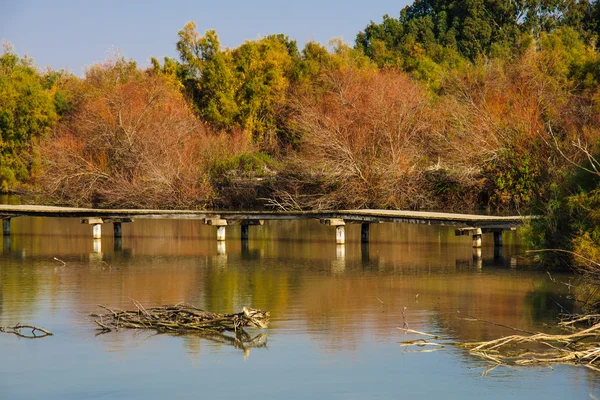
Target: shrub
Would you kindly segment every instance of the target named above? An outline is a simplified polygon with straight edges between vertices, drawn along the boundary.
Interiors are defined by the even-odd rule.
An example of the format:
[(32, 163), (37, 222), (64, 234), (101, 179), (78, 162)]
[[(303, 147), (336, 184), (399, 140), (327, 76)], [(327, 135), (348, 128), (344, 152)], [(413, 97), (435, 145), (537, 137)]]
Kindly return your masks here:
[(179, 90), (167, 78), (138, 70), (136, 64), (121, 59), (92, 67), (87, 73), (83, 83), (85, 95), (70, 117), (62, 120), (55, 134), (40, 147), (44, 163), (40, 181), (44, 195), (57, 203), (103, 207), (203, 207), (209, 204), (213, 197), (206, 160), (211, 138), (201, 122), (196, 119)]

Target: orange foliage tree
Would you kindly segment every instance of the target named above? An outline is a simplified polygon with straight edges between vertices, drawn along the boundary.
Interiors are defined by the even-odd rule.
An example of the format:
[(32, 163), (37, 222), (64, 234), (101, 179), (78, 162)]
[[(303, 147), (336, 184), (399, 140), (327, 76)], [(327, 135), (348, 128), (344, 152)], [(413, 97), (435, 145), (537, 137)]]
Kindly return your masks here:
[(530, 49), (513, 62), (494, 60), (469, 67), (465, 71), (452, 73), (443, 86), (444, 102), (454, 104), (454, 110), (444, 117), (450, 125), (454, 124), (457, 130), (469, 131), (470, 142), (478, 143), (477, 158), (470, 163), (479, 170), (484, 181), (481, 204), (488, 204), (496, 208), (520, 208), (530, 206), (534, 200), (547, 199), (553, 183), (560, 184), (567, 163), (556, 149), (561, 149), (574, 159), (578, 159), (569, 143), (573, 141), (595, 142), (599, 136), (597, 122), (593, 117), (592, 105), (584, 91), (568, 80), (567, 72), (558, 71), (556, 65), (564, 62), (556, 51), (545, 49), (541, 51)]
[(429, 100), (425, 91), (404, 74), (393, 72), (380, 72), (373, 70), (347, 68), (328, 72), (318, 80), (317, 88), (297, 95), (294, 106), (296, 111), (295, 126), (302, 138), (298, 161), (289, 165), (287, 173), (281, 174), (285, 191), (279, 190), (279, 201), (300, 207), (319, 208), (352, 207), (417, 207), (430, 205), (424, 189), (424, 171), (438, 160), (443, 145), (437, 136)]
[(96, 65), (88, 70), (77, 98), (78, 104), (70, 117), (63, 120), (52, 137), (40, 146), (45, 166), (40, 181), (44, 194), (57, 203), (106, 207), (203, 207), (210, 203), (213, 195), (208, 178), (207, 151), (210, 147), (210, 140), (202, 123), (196, 119), (174, 81), (153, 73), (140, 71), (134, 63), (120, 59), (101, 65)]

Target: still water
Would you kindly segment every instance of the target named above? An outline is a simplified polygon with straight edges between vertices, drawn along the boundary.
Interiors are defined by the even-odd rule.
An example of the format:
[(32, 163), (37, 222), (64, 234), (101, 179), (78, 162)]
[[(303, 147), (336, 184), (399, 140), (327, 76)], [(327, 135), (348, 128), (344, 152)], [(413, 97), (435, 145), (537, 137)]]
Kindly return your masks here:
[[(241, 244), (239, 227), (229, 227), (225, 244), (217, 245), (214, 229), (197, 221), (139, 220), (123, 226), (123, 240), (115, 242), (107, 224), (101, 243), (93, 243), (90, 227), (75, 219), (15, 218), (10, 239), (4, 239), (0, 261), (0, 325), (35, 324), (54, 332), (54, 336), (34, 341), (0, 333), (0, 399), (123, 399), (186, 398), (350, 399), (431, 398), (458, 399), (579, 399), (600, 398), (600, 374), (576, 367), (497, 368), (485, 374), (490, 365), (451, 345), (431, 353), (419, 353), (399, 342), (420, 338), (397, 329), (405, 323), (412, 329), (441, 335), (445, 343), (486, 340), (513, 333), (502, 327), (464, 318), (471, 316), (531, 331), (550, 330), (545, 324), (554, 324), (560, 306), (572, 308), (566, 283), (573, 277), (556, 275), (554, 284), (546, 273), (533, 271), (518, 257), (523, 251), (518, 233), (506, 233), (501, 254), (484, 241), (481, 258), (474, 257), (469, 237), (454, 237), (453, 228), (391, 224), (372, 225), (370, 245), (360, 244), (360, 225), (346, 227), (346, 246), (336, 246), (334, 229), (314, 221), (266, 222), (264, 227), (251, 227), (248, 244)], [(143, 331), (121, 331), (96, 336), (96, 326), (85, 318), (91, 312), (101, 312), (97, 305), (134, 309), (133, 298), (147, 307), (186, 302), (217, 313), (237, 312), (245, 305), (270, 311), (272, 322), (266, 333), (266, 346), (243, 349), (224, 342), (197, 337), (161, 335)]]

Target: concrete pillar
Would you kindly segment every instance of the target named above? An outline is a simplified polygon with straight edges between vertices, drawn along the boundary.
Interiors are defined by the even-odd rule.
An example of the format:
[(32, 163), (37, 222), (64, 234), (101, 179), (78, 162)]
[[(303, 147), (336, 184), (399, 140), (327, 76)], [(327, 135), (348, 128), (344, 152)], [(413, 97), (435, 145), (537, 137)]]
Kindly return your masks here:
[(225, 227), (228, 225), (227, 221), (223, 219), (213, 218), (207, 218), (203, 220), (204, 224), (216, 227), (217, 229), (217, 241), (225, 241), (226, 235), (226, 231)]
[(482, 231), (481, 229), (477, 229), (473, 231), (472, 238), (472, 244), (473, 248), (481, 248), (482, 246)]
[(345, 221), (342, 219), (321, 219), (319, 223), (330, 226), (335, 226), (336, 228), (336, 243), (339, 244), (345, 244), (345, 227), (344, 229)]
[(494, 245), (498, 247), (500, 247), (503, 245), (502, 236), (502, 231), (498, 231), (500, 232), (493, 232), (494, 236)]
[(370, 230), (370, 224), (368, 223), (361, 223), (361, 242), (363, 243), (367, 243), (369, 242)]
[(96, 224), (93, 224), (93, 238), (96, 239), (100, 239), (101, 237), (101, 230), (102, 224), (98, 223), (94, 223)]
[(226, 239), (226, 227), (224, 226), (217, 226), (217, 241), (225, 241)]
[(117, 238), (121, 238), (122, 236), (122, 226), (121, 222), (114, 222), (113, 224), (114, 236), (115, 240)]
[(249, 225), (245, 224), (242, 224), (241, 227), (241, 240), (243, 241), (247, 241), (249, 237)]
[(2, 219), (3, 235), (5, 236), (9, 236), (10, 234), (10, 223), (11, 219), (9, 218), (5, 218), (7, 219)]
[(345, 244), (345, 226), (343, 225), (338, 225), (340, 226), (336, 226), (336, 244), (340, 245), (341, 244)]

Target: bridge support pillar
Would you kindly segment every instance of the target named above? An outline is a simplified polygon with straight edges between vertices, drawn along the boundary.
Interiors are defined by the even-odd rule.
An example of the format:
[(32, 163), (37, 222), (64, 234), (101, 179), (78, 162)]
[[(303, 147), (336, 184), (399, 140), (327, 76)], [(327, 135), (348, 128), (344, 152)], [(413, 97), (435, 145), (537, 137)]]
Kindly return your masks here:
[(473, 235), (472, 238), (472, 244), (473, 248), (481, 248), (482, 246), (482, 235)]
[(9, 218), (5, 218), (3, 219), (2, 220), (2, 224), (3, 236), (9, 236), (10, 234), (10, 225), (11, 219)]
[(472, 239), (472, 244), (473, 248), (481, 248), (482, 246), (482, 231), (481, 229), (477, 229), (473, 232)]
[(476, 228), (470, 227), (468, 228), (461, 228), (456, 230), (455, 233), (456, 236), (460, 236), (471, 235), (472, 237), (472, 246), (474, 249), (477, 248), (481, 248), (482, 246), (482, 236), (483, 232), (481, 228)]
[(226, 239), (226, 230), (225, 226), (218, 226), (217, 229), (217, 241), (225, 241)]
[(345, 221), (342, 219), (321, 219), (319, 223), (330, 226), (335, 226), (336, 228), (336, 244), (345, 244)]
[(113, 227), (114, 237), (115, 239), (120, 238), (122, 238), (122, 223), (120, 222), (113, 222)]
[(241, 240), (246, 242), (249, 238), (249, 226), (261, 226), (265, 223), (264, 222), (263, 220), (245, 220), (241, 222)]
[(210, 226), (215, 226), (217, 229), (217, 241), (221, 242), (226, 240), (226, 228), (224, 228), (228, 225), (227, 220), (215, 218), (205, 218), (204, 220), (203, 218), (203, 223)]
[(113, 231), (115, 239), (120, 239), (122, 236), (122, 223), (129, 223), (134, 221), (130, 218), (86, 218), (81, 220), (82, 223), (92, 225), (92, 233), (93, 239), (101, 239), (102, 224), (107, 223), (113, 223)]
[(361, 223), (361, 243), (368, 243), (370, 238), (370, 224), (368, 223)]
[(336, 244), (345, 244), (345, 226), (341, 225), (340, 226), (336, 226)]
[(92, 231), (93, 237), (93, 239), (101, 239), (101, 234), (102, 228), (101, 230), (102, 224), (100, 223), (96, 223), (94, 224), (93, 225)]

